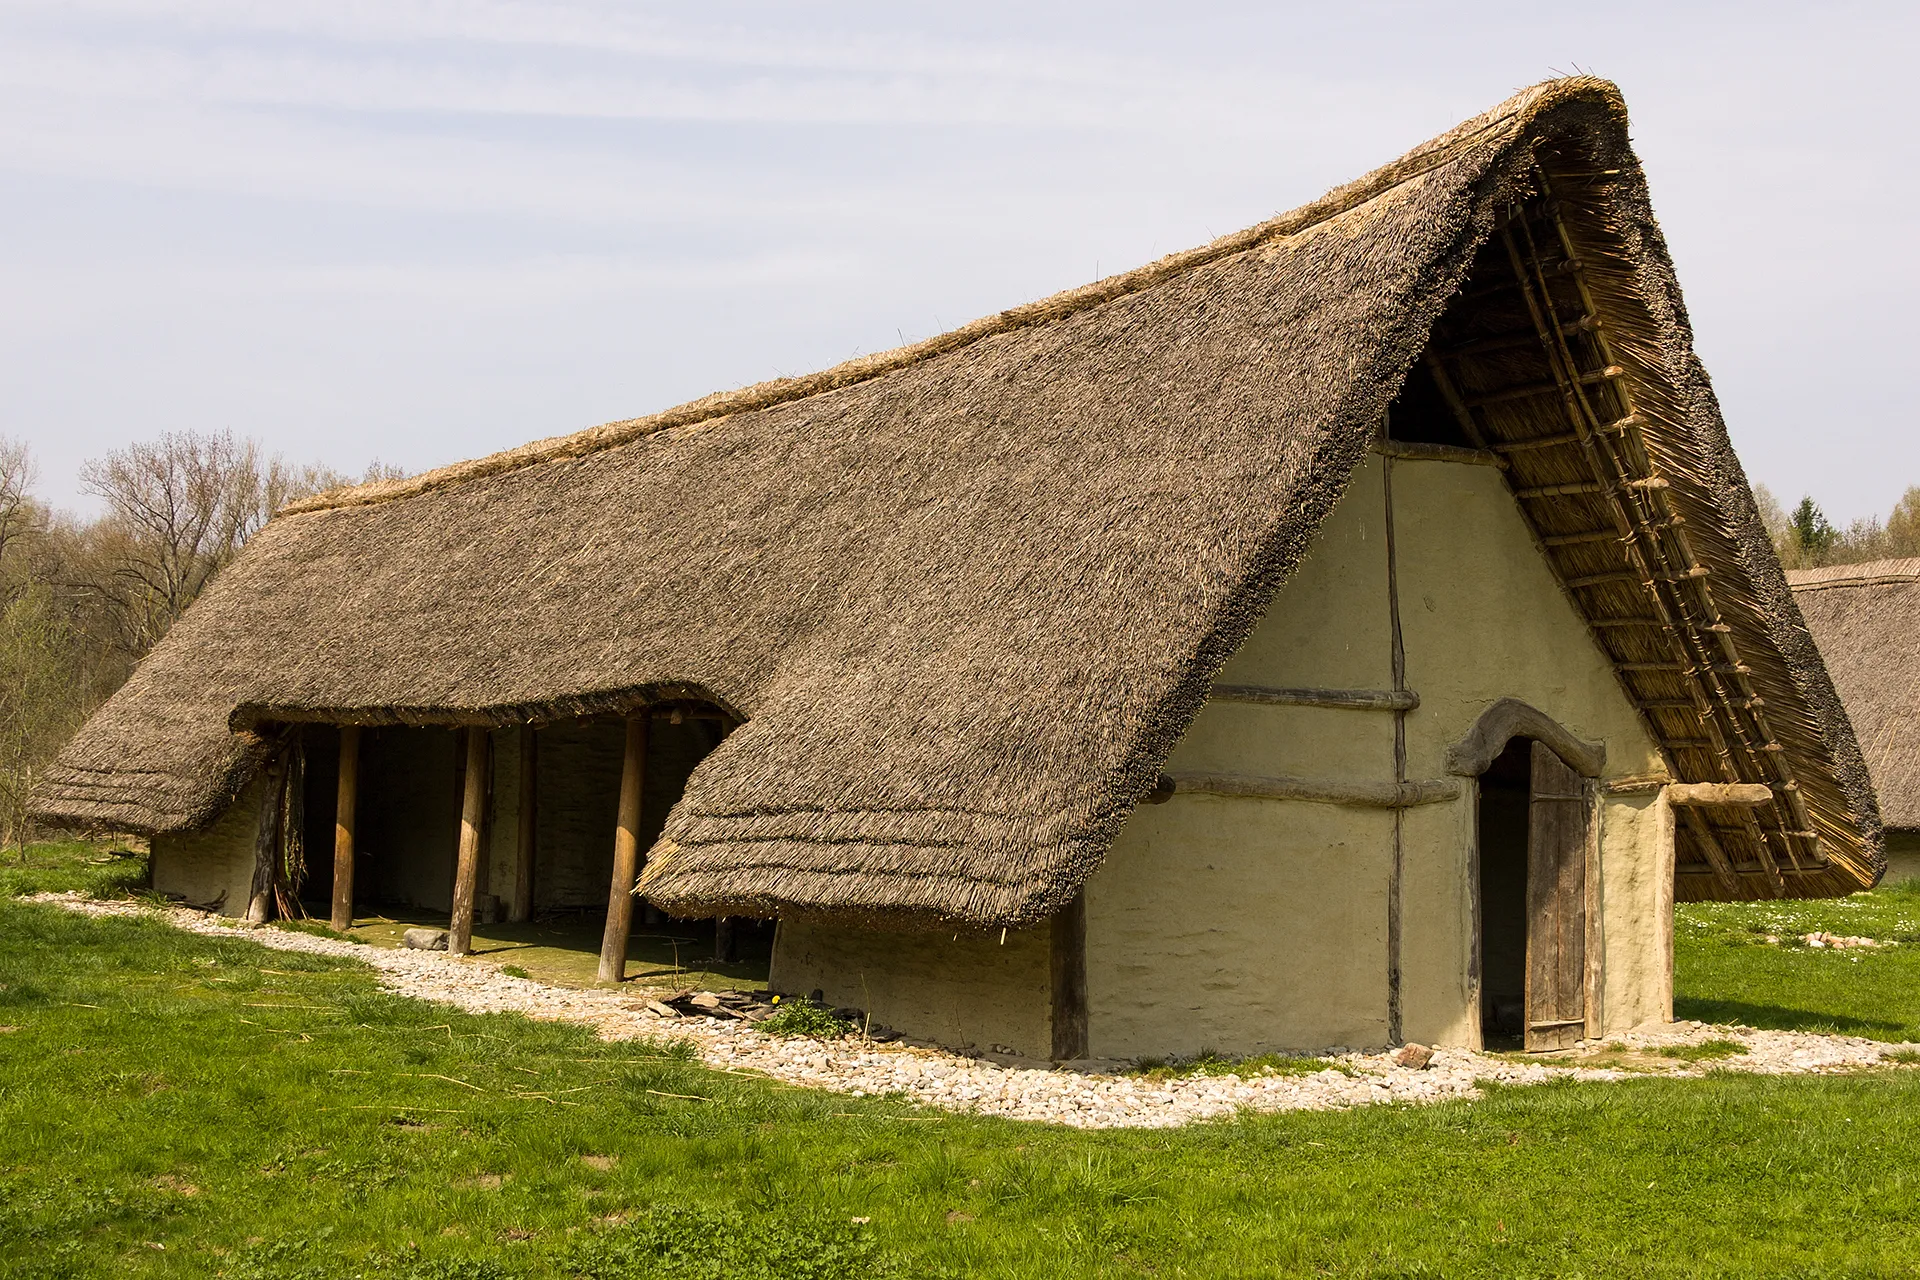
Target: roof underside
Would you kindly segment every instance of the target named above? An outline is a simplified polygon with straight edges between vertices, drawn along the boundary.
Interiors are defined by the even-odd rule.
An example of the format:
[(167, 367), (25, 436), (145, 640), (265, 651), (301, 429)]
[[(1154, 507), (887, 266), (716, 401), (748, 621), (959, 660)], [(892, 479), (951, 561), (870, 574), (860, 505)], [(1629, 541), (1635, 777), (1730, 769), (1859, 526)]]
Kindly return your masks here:
[(1920, 832), (1920, 559), (1898, 559), (1791, 572), (1788, 576), (1798, 603), (1851, 719), (1877, 794), (1884, 822), (1891, 829)]
[(270, 523), (67, 751), (39, 795), (52, 816), (159, 831), (206, 823), (236, 794), (270, 743), (251, 730), (281, 720), (506, 724), (614, 712), (664, 697), (705, 697), (746, 721), (695, 772), (648, 863), (648, 895), (681, 914), (827, 912), (904, 923), (1023, 924), (1059, 908), (1093, 870), (1205, 698), (1212, 679), (1300, 559), (1395, 403), (1395, 431), (1418, 439), (1448, 435), (1500, 452), (1522, 507), (1681, 780), (1768, 782), (1772, 806), (1709, 813), (1682, 834), (1681, 898), (1846, 892), (1878, 874), (1878, 823), (1857, 749), (1775, 564), (1698, 362), (1612, 86), (1580, 79), (1539, 87), (1310, 207), (1185, 255), (886, 356), (307, 505)]

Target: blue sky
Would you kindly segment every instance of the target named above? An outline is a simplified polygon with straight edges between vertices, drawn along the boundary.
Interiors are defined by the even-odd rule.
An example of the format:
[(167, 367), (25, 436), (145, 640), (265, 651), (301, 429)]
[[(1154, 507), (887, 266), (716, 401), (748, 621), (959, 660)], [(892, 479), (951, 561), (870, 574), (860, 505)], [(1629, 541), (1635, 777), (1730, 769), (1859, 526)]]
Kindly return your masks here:
[(1810, 491), (1840, 520), (1884, 511), (1920, 473), (1907, 375), (1915, 348), (1919, 181), (1910, 90), (1920, 7), (1888, 5), (1438, 5), (701, 4), (409, 0), (0, 0), (0, 431), (33, 444), (49, 501), (85, 511), (74, 477), (81, 459), (170, 428), (235, 429), (289, 455), (359, 471), (373, 456), (417, 470), (898, 344), (1194, 244), (1303, 202), (1538, 79), (1579, 69), (1620, 82), (1706, 358), (1749, 473), (1790, 501)]

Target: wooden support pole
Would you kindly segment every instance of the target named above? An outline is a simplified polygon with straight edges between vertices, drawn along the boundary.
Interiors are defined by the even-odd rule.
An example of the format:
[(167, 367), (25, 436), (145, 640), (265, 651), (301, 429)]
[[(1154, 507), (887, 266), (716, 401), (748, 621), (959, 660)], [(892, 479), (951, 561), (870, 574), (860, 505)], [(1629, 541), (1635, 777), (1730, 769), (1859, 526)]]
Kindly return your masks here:
[(284, 761), (277, 758), (264, 770), (260, 783), (262, 790), (256, 818), (255, 860), (245, 920), (251, 924), (264, 924), (272, 918), (280, 848), (284, 771)]
[(643, 713), (628, 717), (607, 920), (597, 976), (601, 982), (624, 982), (634, 897), (633, 892), (638, 872), (639, 838), (648, 736), (649, 717)]
[(1085, 944), (1086, 931), (1084, 895), (1077, 892), (1070, 903), (1053, 917), (1050, 923), (1051, 1057), (1054, 1061), (1069, 1061), (1088, 1057), (1089, 1031)]
[(358, 765), (361, 730), (359, 726), (345, 725), (339, 729), (339, 765), (336, 808), (331, 925), (335, 931), (344, 933), (350, 929), (354, 914), (354, 870)]
[[(1681, 812), (1688, 829), (1723, 888), (1733, 893), (1740, 893), (1741, 885), (1737, 873), (1706, 821), (1694, 808), (1682, 808)], [(1672, 787), (1668, 792), (1671, 799)]]
[(510, 921), (518, 923), (531, 920), (533, 904), (537, 817), (537, 734), (534, 726), (526, 725), (519, 730), (519, 761), (517, 827), (514, 871), (508, 915)]
[(1443, 364), (1429, 347), (1423, 358), (1425, 366), (1465, 436), (1475, 448), (1487, 448), (1489, 443), (1474, 418), (1469, 408), (1454, 385)]
[(476, 726), (466, 730), (466, 748), (462, 811), (448, 950), (450, 955), (466, 955), (470, 949), (475, 895), (478, 882), (482, 832), (485, 820), (488, 742), (489, 736), (486, 728)]

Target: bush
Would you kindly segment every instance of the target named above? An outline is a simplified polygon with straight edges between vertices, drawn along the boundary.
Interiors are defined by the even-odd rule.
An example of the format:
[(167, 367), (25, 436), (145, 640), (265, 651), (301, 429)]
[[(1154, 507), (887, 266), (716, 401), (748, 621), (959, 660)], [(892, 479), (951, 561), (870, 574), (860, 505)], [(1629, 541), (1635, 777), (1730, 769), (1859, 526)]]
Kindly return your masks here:
[(836, 1016), (826, 1007), (804, 1000), (796, 1000), (789, 1003), (783, 1003), (779, 1010), (759, 1025), (759, 1029), (777, 1036), (801, 1036), (819, 1039), (838, 1039), (855, 1029), (852, 1025)]

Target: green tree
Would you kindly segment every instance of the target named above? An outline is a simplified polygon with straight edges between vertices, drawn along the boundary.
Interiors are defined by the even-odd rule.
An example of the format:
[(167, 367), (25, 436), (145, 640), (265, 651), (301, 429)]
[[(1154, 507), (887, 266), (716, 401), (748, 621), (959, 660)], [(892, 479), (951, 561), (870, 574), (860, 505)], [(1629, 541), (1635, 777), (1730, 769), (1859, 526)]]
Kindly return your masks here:
[(1812, 565), (1820, 563), (1839, 540), (1840, 534), (1809, 495), (1802, 498), (1788, 518), (1794, 542), (1805, 564)]
[(1887, 557), (1920, 557), (1920, 485), (1908, 488), (1887, 517), (1884, 527), (1885, 548), (1884, 553)]

